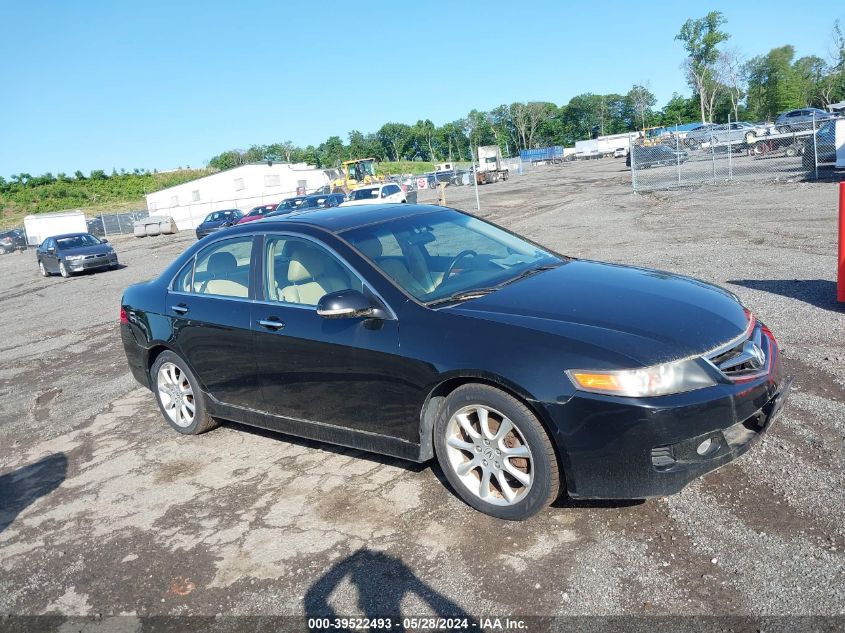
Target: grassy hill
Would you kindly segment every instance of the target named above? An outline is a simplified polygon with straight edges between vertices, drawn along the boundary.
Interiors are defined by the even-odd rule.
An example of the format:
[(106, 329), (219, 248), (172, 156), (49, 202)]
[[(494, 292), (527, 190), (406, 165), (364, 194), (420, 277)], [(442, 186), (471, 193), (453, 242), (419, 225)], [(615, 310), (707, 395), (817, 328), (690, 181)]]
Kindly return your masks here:
[(26, 182), (5, 183), (0, 192), (0, 228), (21, 225), (23, 217), (30, 214), (71, 209), (81, 209), (91, 215), (103, 212), (146, 209), (145, 194), (189, 181), (210, 174), (210, 170), (204, 169), (186, 170), (165, 173), (115, 174), (108, 176), (100, 172), (93, 172), (92, 177), (80, 179), (74, 178), (65, 178), (44, 182), (45, 177), (36, 178), (34, 183)]

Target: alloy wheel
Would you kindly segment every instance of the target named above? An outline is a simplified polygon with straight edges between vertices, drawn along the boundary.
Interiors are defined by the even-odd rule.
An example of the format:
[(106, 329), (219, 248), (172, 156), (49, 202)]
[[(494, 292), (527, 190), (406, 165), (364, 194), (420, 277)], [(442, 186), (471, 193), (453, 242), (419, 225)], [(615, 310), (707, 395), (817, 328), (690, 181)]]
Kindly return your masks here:
[(194, 393), (185, 373), (174, 363), (166, 362), (159, 368), (157, 378), (157, 386), (158, 394), (165, 412), (172, 422), (177, 426), (185, 428), (193, 425), (196, 405)]
[(463, 485), (480, 500), (496, 505), (509, 506), (521, 502), (530, 490), (534, 477), (533, 458), (527, 442), (519, 428), (508, 418), (497, 410), (481, 405), (471, 405), (459, 409), (450, 419), (446, 428), (446, 439), (448, 463)]
[(39, 269), (42, 276), (46, 277), (49, 275), (48, 274), (44, 265), (42, 261), (39, 261)]
[(68, 277), (70, 276), (63, 261), (59, 261), (59, 271), (62, 277)]

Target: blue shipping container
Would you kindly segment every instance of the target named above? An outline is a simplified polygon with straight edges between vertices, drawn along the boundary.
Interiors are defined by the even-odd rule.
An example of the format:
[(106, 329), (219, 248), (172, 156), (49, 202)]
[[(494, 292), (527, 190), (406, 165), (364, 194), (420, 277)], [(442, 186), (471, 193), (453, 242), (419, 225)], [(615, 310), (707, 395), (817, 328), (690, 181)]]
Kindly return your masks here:
[(524, 161), (529, 161), (533, 162), (540, 161), (563, 160), (564, 156), (564, 146), (553, 146), (551, 147), (522, 150), (520, 150), (520, 158)]

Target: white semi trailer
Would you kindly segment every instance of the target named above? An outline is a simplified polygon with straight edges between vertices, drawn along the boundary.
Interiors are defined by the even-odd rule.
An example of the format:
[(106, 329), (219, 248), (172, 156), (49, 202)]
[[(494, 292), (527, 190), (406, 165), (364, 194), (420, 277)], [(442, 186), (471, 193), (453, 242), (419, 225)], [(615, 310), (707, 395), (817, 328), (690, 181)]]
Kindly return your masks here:
[(29, 215), (24, 218), (24, 225), (28, 245), (35, 246), (40, 245), (47, 237), (71, 233), (87, 233), (88, 230), (84, 214), (79, 210), (73, 211)]

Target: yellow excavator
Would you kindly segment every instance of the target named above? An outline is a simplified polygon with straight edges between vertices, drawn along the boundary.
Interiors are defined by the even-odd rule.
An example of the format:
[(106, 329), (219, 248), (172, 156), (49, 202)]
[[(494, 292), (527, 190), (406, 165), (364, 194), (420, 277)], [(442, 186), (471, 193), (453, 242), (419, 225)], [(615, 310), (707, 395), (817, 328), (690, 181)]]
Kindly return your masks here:
[(378, 174), (376, 169), (377, 163), (376, 158), (365, 158), (346, 161), (342, 162), (342, 176), (332, 181), (332, 191), (340, 191), (349, 192), (360, 186), (384, 182), (383, 176)]

